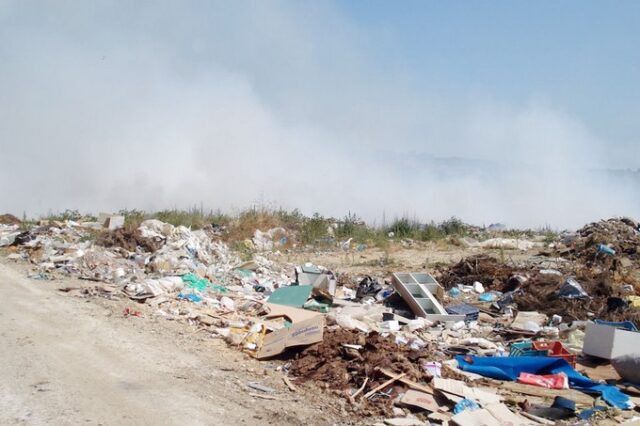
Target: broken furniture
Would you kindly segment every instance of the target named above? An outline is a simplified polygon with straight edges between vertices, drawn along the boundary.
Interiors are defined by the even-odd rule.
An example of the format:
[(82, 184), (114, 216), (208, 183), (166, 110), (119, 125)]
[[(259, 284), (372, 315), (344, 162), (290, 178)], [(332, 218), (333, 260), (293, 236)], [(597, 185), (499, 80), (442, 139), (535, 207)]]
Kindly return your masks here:
[(392, 283), (394, 288), (402, 297), (409, 306), (416, 316), (425, 318), (432, 321), (465, 321), (465, 315), (450, 315), (440, 303), (438, 300), (443, 298), (444, 290), (431, 274), (425, 273), (394, 273), (392, 276)]

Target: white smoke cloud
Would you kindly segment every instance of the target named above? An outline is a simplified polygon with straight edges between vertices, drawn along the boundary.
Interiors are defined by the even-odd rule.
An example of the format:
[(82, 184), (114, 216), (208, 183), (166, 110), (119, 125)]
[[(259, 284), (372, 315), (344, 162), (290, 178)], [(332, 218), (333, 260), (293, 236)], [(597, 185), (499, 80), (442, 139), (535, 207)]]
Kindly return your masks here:
[[(640, 215), (637, 186), (613, 184), (586, 171), (607, 166), (607, 144), (597, 138), (579, 118), (532, 93), (530, 102), (519, 106), (491, 97), (446, 100), (414, 89), (409, 81), (377, 69), (365, 32), (326, 4), (252, 3), (75, 3), (44, 6), (36, 3), (9, 2), (0, 7), (0, 53), (6, 60), (0, 68), (0, 142), (4, 156), (0, 176), (0, 210), (38, 214), (70, 208), (93, 212), (125, 208), (156, 209), (197, 205), (228, 210), (262, 201), (338, 217), (351, 210), (370, 221), (406, 214), (425, 220), (439, 220), (455, 215), (473, 223), (505, 222), (513, 226), (574, 226), (606, 215)], [(439, 161), (438, 156), (481, 161)]]

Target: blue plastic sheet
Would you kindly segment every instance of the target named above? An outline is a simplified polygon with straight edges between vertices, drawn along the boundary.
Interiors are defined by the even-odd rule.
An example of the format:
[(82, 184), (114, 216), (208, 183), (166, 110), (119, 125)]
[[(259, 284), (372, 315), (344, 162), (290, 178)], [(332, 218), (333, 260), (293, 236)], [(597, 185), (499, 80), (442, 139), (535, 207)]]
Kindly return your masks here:
[(621, 409), (629, 409), (633, 407), (629, 397), (614, 386), (597, 383), (577, 372), (564, 359), (551, 357), (471, 357), (473, 362), (466, 362), (464, 356), (457, 356), (456, 360), (460, 369), (495, 379), (513, 381), (517, 379), (521, 372), (542, 375), (563, 373), (567, 375), (570, 387), (583, 392), (601, 394), (603, 399), (611, 405)]

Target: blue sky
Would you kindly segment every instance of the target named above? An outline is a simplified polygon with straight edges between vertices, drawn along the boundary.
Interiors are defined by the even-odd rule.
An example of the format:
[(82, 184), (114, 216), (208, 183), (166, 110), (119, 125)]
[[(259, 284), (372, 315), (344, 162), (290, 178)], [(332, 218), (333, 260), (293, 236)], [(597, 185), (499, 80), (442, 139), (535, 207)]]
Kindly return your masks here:
[[(640, 3), (633, 1), (606, 2), (600, 1), (567, 1), (545, 2), (481, 1), (451, 2), (403, 1), (391, 3), (383, 1), (342, 1), (335, 4), (369, 35), (368, 45), (375, 52), (379, 63), (391, 62), (390, 73), (395, 66), (405, 69), (417, 87), (446, 96), (463, 97), (470, 94), (486, 94), (518, 104), (526, 103), (531, 97), (538, 97), (581, 116), (598, 135), (616, 147), (634, 149), (639, 143), (637, 118), (640, 112), (640, 31), (637, 26), (640, 15)], [(638, 167), (638, 159), (627, 158), (627, 166)], [(620, 165), (625, 164), (625, 159), (617, 159)]]
[[(639, 16), (640, 2), (605, 2), (249, 1), (34, 1), (0, 0), (0, 145), (9, 163), (0, 170), (0, 194), (0, 210), (38, 214), (69, 208), (91, 211), (127, 208), (154, 209), (200, 205), (229, 211), (260, 201), (339, 217), (349, 210), (371, 220), (405, 214), (429, 221), (456, 216), (474, 223), (506, 222), (515, 226), (572, 226), (607, 215), (640, 215), (639, 186), (611, 184), (589, 174), (589, 169), (640, 168), (639, 122), (640, 32), (632, 26)], [(463, 160), (450, 170), (434, 170), (428, 159), (452, 157)]]

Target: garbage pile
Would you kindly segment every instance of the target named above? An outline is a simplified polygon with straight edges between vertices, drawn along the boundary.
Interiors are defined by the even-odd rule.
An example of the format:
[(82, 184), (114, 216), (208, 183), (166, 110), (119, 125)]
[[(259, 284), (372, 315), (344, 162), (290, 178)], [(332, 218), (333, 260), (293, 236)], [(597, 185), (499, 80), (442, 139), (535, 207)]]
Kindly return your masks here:
[(640, 258), (640, 224), (630, 218), (612, 219), (604, 220), (586, 225), (575, 233), (566, 235), (558, 246), (558, 252), (562, 255), (592, 263), (601, 260), (610, 259), (614, 256), (636, 260)]
[(255, 285), (271, 291), (279, 285), (287, 285), (291, 282), (288, 275), (282, 273), (282, 268), (263, 257), (258, 256), (243, 270), (243, 263), (214, 233), (204, 229), (195, 231), (183, 226), (175, 226), (156, 220), (145, 220), (137, 229), (122, 228), (97, 232), (95, 222), (79, 222), (71, 221), (46, 223), (23, 232), (19, 231), (18, 225), (0, 225), (0, 240), (2, 246), (12, 246), (13, 251), (20, 253), (35, 265), (34, 275), (45, 277), (53, 273), (75, 274), (82, 279), (112, 284), (116, 285), (132, 298), (143, 300), (181, 289), (182, 277), (190, 273), (220, 285), (238, 284), (252, 290)]
[(561, 315), (574, 320), (584, 320), (594, 317), (615, 321), (638, 320), (640, 316), (632, 309), (628, 309), (631, 305), (640, 277), (633, 275), (640, 269), (640, 265), (637, 261), (630, 264), (626, 274), (599, 267), (588, 266), (579, 259), (558, 264), (558, 270), (534, 264), (514, 266), (505, 264), (488, 255), (476, 255), (464, 259), (450, 267), (441, 267), (437, 274), (438, 279), (455, 298), (460, 294), (462, 299), (478, 302), (494, 302), (498, 305), (504, 305), (507, 300), (518, 310), (534, 310), (550, 315)]
[(499, 262), (496, 258), (484, 254), (480, 254), (463, 259), (455, 265), (441, 269), (439, 277), (439, 282), (447, 289), (451, 288), (459, 284), (466, 285), (473, 285), (474, 282), (481, 282), (486, 289), (494, 289), (502, 291), (508, 280), (514, 273), (514, 268)]
[[(622, 254), (632, 260), (629, 270), (639, 267), (630, 246), (639, 232), (625, 221), (611, 221), (583, 228), (573, 240), (573, 258), (552, 268), (544, 256), (526, 265), (507, 265), (488, 255), (472, 256), (434, 273), (397, 271), (388, 277), (339, 275), (319, 265), (309, 263), (297, 265), (271, 259), (268, 252), (287, 243), (280, 230), (255, 234), (253, 243), (260, 254), (244, 262), (220, 239), (215, 229), (194, 230), (149, 219), (134, 229), (119, 225), (109, 230), (110, 220), (91, 223), (72, 221), (44, 224), (22, 232), (18, 224), (0, 225), (0, 239), (15, 258), (25, 258), (35, 266), (33, 278), (61, 273), (107, 284), (98, 294), (109, 298), (119, 294), (147, 305), (154, 316), (191, 323), (200, 330), (257, 359), (280, 359), (290, 384), (316, 383), (347, 399), (349, 410), (362, 415), (385, 416), (387, 424), (455, 424), (459, 425), (546, 424), (559, 420), (620, 422), (633, 418), (640, 387), (635, 366), (640, 364), (640, 333), (636, 328), (640, 301), (630, 277), (591, 262), (580, 250), (601, 252), (597, 245), (602, 243), (602, 230), (617, 229), (604, 235), (613, 254), (604, 254), (615, 262)], [(600, 380), (600, 369), (589, 356), (607, 366), (607, 381)], [(142, 316), (138, 310), (127, 309), (126, 316)]]
[(0, 215), (0, 224), (5, 225), (19, 225), (23, 222), (15, 216), (10, 214), (4, 214)]

